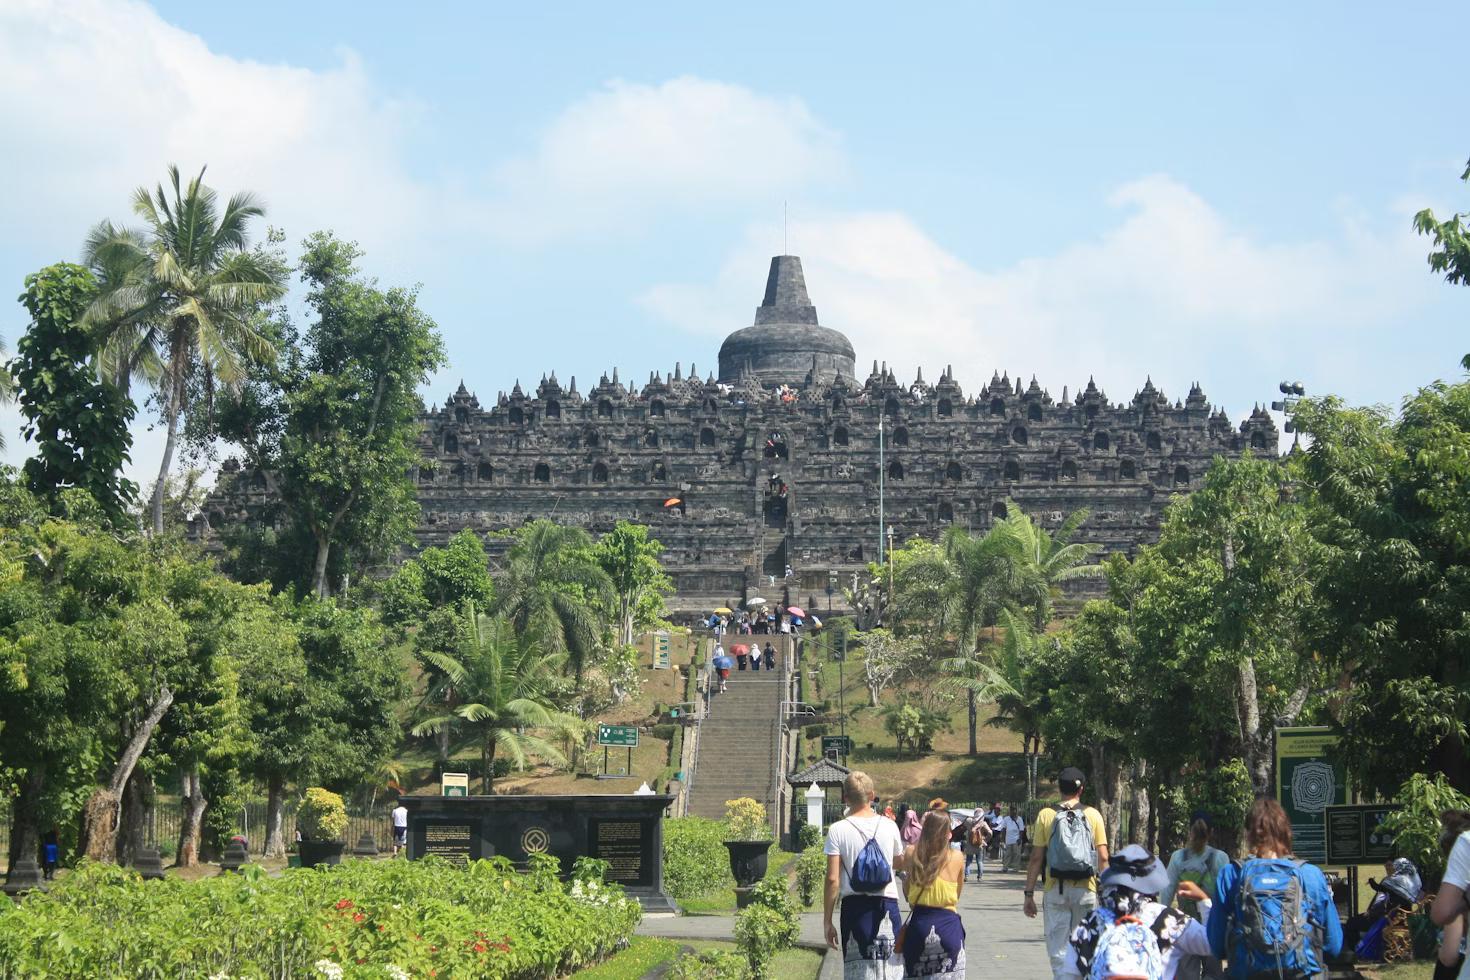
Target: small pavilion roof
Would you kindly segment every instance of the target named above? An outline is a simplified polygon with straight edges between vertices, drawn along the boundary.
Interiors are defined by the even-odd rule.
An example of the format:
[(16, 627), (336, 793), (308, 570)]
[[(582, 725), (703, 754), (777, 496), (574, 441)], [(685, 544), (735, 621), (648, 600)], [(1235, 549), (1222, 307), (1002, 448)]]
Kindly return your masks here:
[(850, 770), (825, 757), (800, 771), (787, 776), (787, 782), (793, 785), (806, 786), (814, 783), (820, 787), (839, 786), (843, 783), (849, 774)]

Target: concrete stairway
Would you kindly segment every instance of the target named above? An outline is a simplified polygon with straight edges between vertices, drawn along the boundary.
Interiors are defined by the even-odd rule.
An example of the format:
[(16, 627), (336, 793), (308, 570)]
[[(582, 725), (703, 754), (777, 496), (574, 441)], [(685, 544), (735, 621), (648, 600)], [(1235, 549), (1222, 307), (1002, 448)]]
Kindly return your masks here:
[[(771, 812), (773, 786), (777, 776), (781, 701), (786, 670), (756, 672), (732, 670), (725, 694), (713, 694), (707, 716), (700, 727), (696, 768), (690, 789), (688, 815), (723, 819), (726, 801), (748, 796), (762, 803)], [(728, 642), (746, 642), (768, 639), (760, 636), (726, 638)], [(778, 660), (784, 661), (784, 653), (778, 651)]]

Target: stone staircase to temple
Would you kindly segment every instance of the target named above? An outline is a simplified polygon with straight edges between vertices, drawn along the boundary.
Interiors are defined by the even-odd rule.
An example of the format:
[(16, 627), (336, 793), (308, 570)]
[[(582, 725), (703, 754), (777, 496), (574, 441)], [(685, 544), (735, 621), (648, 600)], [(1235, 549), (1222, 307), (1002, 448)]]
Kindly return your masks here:
[[(697, 760), (690, 790), (688, 815), (719, 819), (724, 817), (726, 801), (746, 796), (761, 802), (772, 816), (779, 776), (780, 728), (781, 705), (788, 682), (787, 658), (789, 645), (777, 639), (779, 670), (757, 672), (732, 670), (725, 693), (712, 694), (708, 712), (699, 728)], [(760, 636), (725, 638), (727, 643), (763, 641), (771, 638)]]

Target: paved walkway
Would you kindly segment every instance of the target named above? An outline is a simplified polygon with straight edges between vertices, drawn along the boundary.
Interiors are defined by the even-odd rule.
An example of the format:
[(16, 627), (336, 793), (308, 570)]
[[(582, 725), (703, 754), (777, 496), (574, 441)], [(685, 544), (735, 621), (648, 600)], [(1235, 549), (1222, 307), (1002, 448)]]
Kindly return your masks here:
[[(1051, 975), (1046, 956), (1040, 917), (1029, 921), (1022, 913), (1022, 890), (1024, 875), (1020, 873), (1002, 873), (989, 867), (984, 882), (978, 885), (971, 878), (961, 894), (959, 909), (966, 929), (968, 976), (976, 978), (1004, 978), (1008, 980), (1049, 980)], [(645, 919), (637, 930), (639, 934), (678, 939), (733, 940), (734, 916), (680, 916)], [(820, 944), (824, 941), (820, 912), (802, 915), (802, 941)]]

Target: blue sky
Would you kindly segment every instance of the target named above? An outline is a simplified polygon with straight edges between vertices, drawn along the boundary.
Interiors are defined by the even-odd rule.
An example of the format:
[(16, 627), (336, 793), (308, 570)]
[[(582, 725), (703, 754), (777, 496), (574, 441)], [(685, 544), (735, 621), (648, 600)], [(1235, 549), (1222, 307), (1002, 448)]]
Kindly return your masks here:
[[(1470, 294), (1434, 279), (1409, 220), (1418, 207), (1470, 209), (1470, 191), (1458, 182), (1470, 144), (1445, 52), (1470, 28), (1463, 4), (1380, 4), (930, 5), (922, 16), (864, 4), (619, 5), (357, 4), (44, 3), (0, 1), (0, 130), (8, 135), (0, 277), (17, 291), (25, 273), (75, 253), (92, 221), (124, 218), (131, 188), (160, 179), (167, 163), (209, 167), (214, 186), (257, 190), (292, 241), (328, 226), (364, 245), (368, 269), (388, 283), (416, 282), (445, 336), (452, 364), (425, 394), (439, 401), (461, 377), (484, 398), (553, 369), (586, 385), (614, 365), (635, 381), (680, 361), (711, 370), (721, 337), (751, 321), (769, 256), (782, 251), (782, 212), (823, 322), (849, 333), (864, 369), (873, 358), (933, 378), (947, 362), (971, 392), (997, 370), (1036, 376), (1056, 397), (1095, 376), (1113, 400), (1128, 399), (1148, 375), (1173, 398), (1197, 381), (1238, 419), (1288, 376), (1355, 401), (1393, 403), (1417, 385), (1452, 376), (1470, 343)], [(138, 469), (156, 466), (156, 434), (139, 434)], [(12, 460), (24, 454), (13, 411), (1, 415)], [(0, 324), (11, 344), (25, 324), (18, 305)]]

